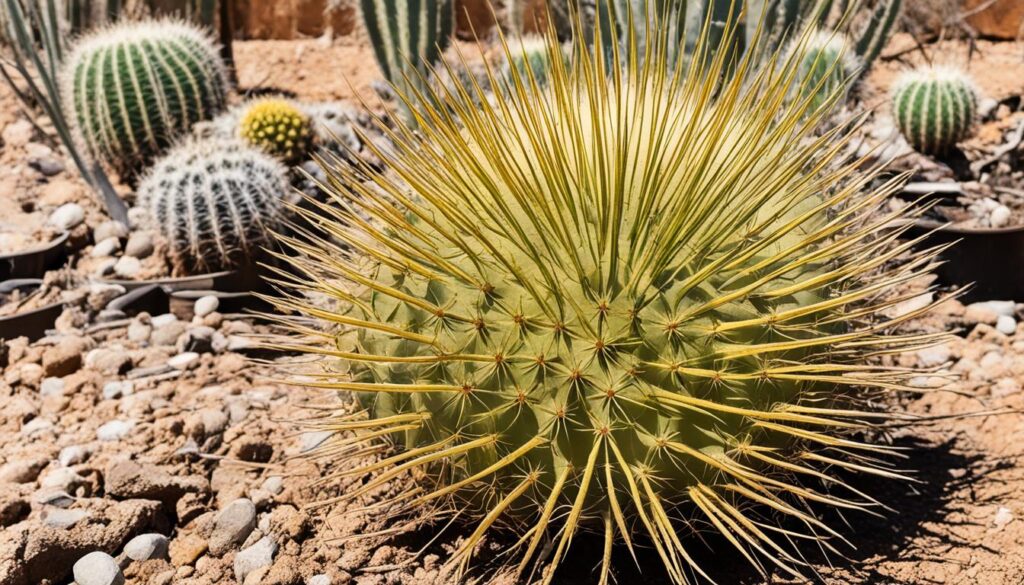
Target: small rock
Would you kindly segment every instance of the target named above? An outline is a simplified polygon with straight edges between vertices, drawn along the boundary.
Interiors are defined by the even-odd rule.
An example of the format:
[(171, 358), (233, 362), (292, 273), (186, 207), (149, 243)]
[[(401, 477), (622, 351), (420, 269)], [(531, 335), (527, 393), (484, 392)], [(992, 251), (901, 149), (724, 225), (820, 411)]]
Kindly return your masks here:
[(99, 551), (88, 553), (73, 565), (73, 575), (77, 585), (124, 585), (125, 581), (124, 575), (115, 559), (106, 553)]
[(100, 258), (113, 256), (121, 247), (119, 238), (113, 237), (99, 241), (90, 252), (90, 256), (94, 258)]
[(164, 346), (175, 345), (179, 337), (187, 331), (188, 324), (176, 320), (170, 323), (164, 324), (158, 324), (157, 319), (153, 318), (153, 330), (149, 339), (150, 344), (156, 346)]
[(102, 391), (103, 398), (107, 400), (112, 400), (133, 394), (134, 390), (134, 386), (133, 382), (126, 380), (114, 380), (104, 384)]
[(1000, 205), (991, 211), (989, 217), (989, 225), (993, 228), (999, 228), (1004, 227), (1009, 223), (1011, 216), (1011, 212), (1009, 208), (1004, 205)]
[(136, 561), (142, 561), (166, 557), (168, 552), (168, 539), (164, 535), (156, 533), (137, 535), (125, 545), (124, 550), (125, 555), (129, 558)]
[(205, 493), (209, 491), (209, 484), (205, 478), (198, 476), (183, 476), (175, 475), (158, 466), (152, 465), (142, 465), (130, 460), (118, 460), (109, 465), (104, 474), (104, 487), (107, 494), (116, 498), (127, 499), (146, 499), (173, 503), (187, 493)]
[(993, 325), (997, 322), (999, 315), (994, 309), (990, 307), (988, 303), (973, 303), (965, 307), (964, 320), (969, 323), (981, 323)]
[(33, 500), (37, 503), (43, 506), (49, 506), (59, 508), (69, 508), (75, 501), (75, 497), (58, 488), (42, 488), (33, 493)]
[(78, 337), (65, 337), (55, 345), (47, 348), (43, 355), (42, 360), (43, 374), (48, 377), (64, 377), (77, 371), (82, 366), (82, 353), (88, 346), (88, 341)]
[(44, 397), (51, 396), (63, 396), (65, 389), (65, 382), (63, 378), (49, 377), (43, 380), (40, 386), (40, 395)]
[(80, 487), (87, 485), (87, 480), (73, 469), (69, 467), (60, 467), (48, 472), (41, 480), (39, 485), (43, 488), (58, 488), (63, 491), (69, 493), (74, 493)]
[(154, 328), (161, 328), (168, 325), (179, 322), (178, 317), (172, 313), (164, 313), (150, 318), (151, 323)]
[(917, 354), (919, 364), (923, 367), (929, 367), (938, 366), (943, 364), (950, 360), (951, 354), (951, 348), (948, 343), (919, 350)]
[(41, 417), (37, 417), (22, 425), (20, 432), (23, 436), (30, 437), (40, 436), (41, 435), (52, 432), (54, 429), (54, 423), (47, 419)]
[(150, 256), (154, 250), (153, 238), (148, 232), (133, 232), (129, 238), (125, 246), (125, 255), (140, 259)]
[(145, 343), (149, 341), (153, 330), (151, 324), (143, 320), (136, 318), (129, 325), (127, 329), (127, 336), (130, 341), (137, 343)]
[(219, 298), (213, 295), (207, 295), (196, 300), (194, 304), (194, 315), (201, 317), (204, 317), (217, 310), (219, 306)]
[(256, 507), (250, 499), (240, 498), (230, 503), (218, 514), (214, 528), (209, 540), (209, 547), (211, 554), (218, 556), (222, 555), (233, 547), (245, 541), (256, 525)]
[(251, 573), (261, 568), (270, 566), (277, 551), (277, 544), (269, 537), (263, 537), (253, 545), (241, 551), (235, 556), (234, 565), (234, 571), (237, 581), (242, 582)]
[(58, 159), (47, 156), (48, 157), (33, 158), (29, 163), (31, 167), (35, 169), (43, 175), (47, 177), (52, 177), (59, 174), (65, 170), (65, 165)]
[(118, 420), (113, 420), (104, 424), (97, 429), (96, 435), (98, 440), (108, 442), (121, 440), (131, 432), (135, 425), (134, 421)]
[(332, 585), (332, 582), (330, 576), (323, 574), (312, 575), (306, 582), (306, 585)]
[(279, 476), (270, 476), (265, 480), (261, 486), (262, 489), (273, 495), (279, 495), (283, 490), (283, 478)]
[(114, 273), (120, 277), (127, 279), (133, 279), (141, 270), (141, 263), (138, 258), (126, 255), (119, 258), (114, 266)]
[(73, 445), (62, 448), (58, 456), (58, 460), (62, 466), (67, 467), (81, 463), (88, 459), (90, 452), (86, 447), (79, 445)]
[(41, 471), (46, 467), (48, 463), (44, 457), (33, 459), (9, 461), (0, 468), (0, 483), (10, 483), (21, 484), (33, 482), (37, 479)]
[(112, 274), (117, 261), (115, 258), (107, 258), (96, 265), (93, 271), (93, 276), (98, 277), (105, 277)]
[(76, 203), (67, 203), (62, 205), (52, 212), (47, 221), (48, 224), (62, 231), (68, 231), (74, 228), (83, 222), (85, 218), (85, 213), (83, 208)]
[(106, 307), (111, 301), (126, 293), (125, 287), (119, 285), (99, 283), (94, 283), (89, 286), (89, 290), (87, 298), (87, 303), (90, 309), (94, 311), (99, 311)]
[(185, 336), (180, 337), (176, 345), (177, 349), (181, 352), (209, 353), (212, 349), (212, 340), (215, 332), (212, 328), (204, 326), (194, 326), (188, 329)]
[(207, 545), (206, 540), (194, 533), (179, 536), (169, 543), (169, 555), (172, 565), (179, 567), (191, 565), (207, 551)]
[(70, 528), (79, 522), (90, 516), (89, 512), (84, 510), (69, 510), (58, 508), (50, 508), (45, 511), (42, 518), (45, 526), (61, 529), (66, 529)]
[(328, 431), (314, 431), (303, 433), (301, 436), (301, 452), (304, 453), (314, 450), (334, 435), (334, 431)]
[(8, 124), (5, 127), (2, 133), (2, 138), (5, 145), (12, 147), (24, 147), (31, 141), (35, 131), (32, 123), (24, 119), (19, 119)]
[(168, 365), (173, 368), (179, 370), (186, 370), (197, 364), (200, 358), (200, 354), (193, 352), (184, 352), (170, 358), (167, 362)]
[(93, 238), (95, 242), (101, 242), (111, 238), (114, 238), (119, 240), (127, 237), (129, 232), (127, 226), (117, 221), (109, 220), (100, 224), (94, 229)]
[(125, 373), (132, 366), (132, 359), (128, 352), (121, 346), (114, 346), (110, 347), (98, 348), (89, 352), (86, 356), (85, 361), (85, 365), (90, 368), (107, 375), (119, 375)]
[(1016, 320), (1012, 316), (1000, 315), (996, 323), (996, 329), (1001, 333), (1008, 336), (1012, 335), (1015, 333), (1017, 326)]
[(993, 524), (997, 529), (1001, 529), (1014, 520), (1014, 514), (1009, 508), (1000, 506), (997, 510), (993, 520)]

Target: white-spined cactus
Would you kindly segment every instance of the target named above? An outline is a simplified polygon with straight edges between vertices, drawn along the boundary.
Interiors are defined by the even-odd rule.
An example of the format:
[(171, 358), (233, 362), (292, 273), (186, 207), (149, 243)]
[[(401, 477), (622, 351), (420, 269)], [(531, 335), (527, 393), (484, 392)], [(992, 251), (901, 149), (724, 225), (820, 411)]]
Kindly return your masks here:
[(214, 140), (190, 140), (176, 147), (165, 157), (157, 162), (139, 184), (137, 205), (147, 211), (168, 242), (170, 258), (176, 274), (217, 271), (248, 265), (271, 240), (271, 232), (281, 225), (284, 195), (289, 191), (286, 168), (271, 156), (238, 140)]
[(126, 22), (97, 30), (77, 42), (65, 63), (62, 73), (62, 93), (68, 117), (78, 137), (95, 159), (108, 163), (123, 175), (133, 176), (158, 156), (178, 138), (185, 135), (196, 122), (212, 118), (223, 108), (229, 85), (224, 66), (215, 45), (205, 33), (191, 25), (173, 20), (159, 19), (140, 22)]
[(973, 81), (962, 69), (946, 66), (929, 66), (906, 72), (894, 84), (892, 94), (893, 115), (903, 136), (918, 151), (926, 154), (943, 155), (968, 136), (977, 115), (977, 91)]
[[(674, 584), (707, 576), (691, 551), (696, 530), (716, 530), (735, 551), (714, 556), (731, 566), (740, 557), (799, 578), (803, 546), (816, 549), (842, 537), (814, 508), (873, 509), (878, 503), (837, 476), (843, 471), (899, 478), (880, 458), (894, 448), (871, 441), (873, 423), (901, 417), (878, 393), (909, 391), (913, 368), (888, 367), (877, 358), (942, 340), (944, 335), (897, 331), (929, 307), (891, 315), (903, 298), (892, 289), (927, 272), (933, 256), (896, 241), (911, 211), (883, 211), (901, 181), (876, 182), (877, 172), (842, 158), (852, 133), (813, 134), (823, 110), (808, 114), (786, 102), (794, 67), (777, 70), (747, 56), (735, 63), (717, 59), (681, 78), (670, 74), (664, 30), (647, 36), (649, 51), (639, 68), (605, 67), (602, 41), (566, 68), (552, 67), (549, 87), (537, 89), (512, 68), (516, 89), (493, 105), (482, 95), (429, 96), (419, 132), (398, 121), (393, 152), (381, 152), (387, 171), (334, 164), (325, 185), (334, 202), (303, 213), (322, 237), (284, 240), (294, 249), (293, 273), (282, 274), (278, 306), (293, 318), (295, 337), (272, 345), (322, 358), (319, 367), (295, 382), (355, 396), (352, 412), (325, 413), (311, 425), (334, 433), (318, 454), (363, 462), (329, 470), (326, 479), (346, 485), (335, 501), (382, 517), (453, 517), (472, 524), (452, 558), (453, 569), (465, 569), (489, 530), (511, 532), (517, 582), (531, 582), (536, 558), (553, 566), (540, 579), (549, 585), (574, 538), (584, 529), (604, 534), (599, 583), (611, 582), (614, 545), (653, 547)], [(418, 486), (403, 491), (384, 487), (411, 472)]]

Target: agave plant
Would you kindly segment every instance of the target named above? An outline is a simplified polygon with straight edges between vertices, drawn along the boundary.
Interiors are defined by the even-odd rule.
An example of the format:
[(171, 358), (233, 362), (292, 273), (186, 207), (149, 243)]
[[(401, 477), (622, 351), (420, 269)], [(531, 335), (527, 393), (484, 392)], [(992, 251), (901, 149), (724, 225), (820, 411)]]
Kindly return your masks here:
[[(688, 70), (668, 68), (665, 42), (651, 43), (642, 67), (606, 66), (600, 31), (592, 54), (567, 62), (553, 37), (549, 38), (550, 84), (544, 89), (513, 67), (511, 93), (494, 103), (465, 91), (428, 96), (414, 131), (406, 121), (389, 130), (395, 149), (376, 152), (390, 170), (330, 165), (325, 190), (334, 200), (309, 213), (305, 238), (284, 240), (296, 253), (287, 259), (299, 276), (281, 272), (277, 302), (295, 335), (270, 344), (320, 357), (320, 368), (294, 383), (355, 395), (356, 410), (317, 418), (311, 425), (335, 432), (317, 454), (362, 461), (330, 470), (323, 480), (364, 479), (325, 505), (342, 501), (364, 505), (386, 516), (455, 517), (471, 523), (450, 567), (462, 572), (489, 531), (511, 534), (518, 575), (533, 575), (544, 556), (549, 566), (542, 581), (549, 584), (574, 539), (584, 529), (605, 536), (599, 581), (610, 581), (613, 547), (653, 546), (674, 584), (708, 575), (692, 554), (699, 525), (714, 531), (763, 572), (766, 562), (795, 577), (806, 568), (796, 543), (829, 548), (841, 534), (818, 516), (819, 508), (876, 509), (880, 504), (842, 482), (837, 470), (900, 479), (883, 461), (892, 447), (870, 442), (872, 425), (905, 415), (887, 410), (878, 394), (907, 391), (911, 369), (882, 366), (878, 357), (938, 342), (944, 335), (895, 331), (929, 307), (887, 316), (902, 297), (893, 290), (930, 270), (932, 254), (915, 255), (899, 238), (904, 211), (880, 211), (900, 180), (878, 183), (876, 173), (842, 157), (849, 135), (843, 127), (815, 136), (822, 114), (808, 102), (787, 100), (798, 63), (765, 67), (748, 57), (729, 66), (722, 54), (704, 59), (705, 32)], [(411, 473), (419, 487), (384, 498), (382, 487)], [(636, 59), (611, 48), (614, 59)]]

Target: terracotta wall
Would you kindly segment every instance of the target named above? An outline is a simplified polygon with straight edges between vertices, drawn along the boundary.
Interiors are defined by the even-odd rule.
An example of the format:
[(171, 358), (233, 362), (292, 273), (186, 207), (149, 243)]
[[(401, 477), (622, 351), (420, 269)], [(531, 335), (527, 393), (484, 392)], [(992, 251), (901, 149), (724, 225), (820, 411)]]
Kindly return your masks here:
[[(358, 27), (358, 0), (332, 0), (339, 7), (324, 14), (328, 0), (236, 0), (236, 26), (244, 38), (269, 39), (288, 39), (320, 36), (328, 32), (337, 36), (352, 34)], [(997, 0), (990, 7), (968, 18), (968, 22), (982, 37), (1008, 39), (1024, 37), (1024, 0)], [(456, 0), (457, 20), (457, 35), (465, 39), (472, 38), (472, 30), (483, 36), (493, 27), (494, 19), (488, 0)], [(966, 12), (992, 0), (962, 0)], [(544, 0), (530, 0), (534, 7), (543, 10)], [(496, 11), (499, 15), (503, 8), (500, 0), (495, 0)], [(527, 22), (533, 22), (533, 18), (527, 18)]]

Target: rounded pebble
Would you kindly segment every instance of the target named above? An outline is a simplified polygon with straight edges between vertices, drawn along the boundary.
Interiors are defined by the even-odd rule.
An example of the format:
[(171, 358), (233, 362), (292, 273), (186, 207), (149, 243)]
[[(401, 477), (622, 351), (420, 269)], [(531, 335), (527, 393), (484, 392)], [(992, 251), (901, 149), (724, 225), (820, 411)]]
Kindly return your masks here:
[(215, 296), (211, 295), (207, 295), (196, 300), (194, 306), (194, 314), (200, 317), (204, 317), (217, 310), (219, 306), (219, 299)]
[(66, 231), (70, 230), (82, 223), (85, 218), (85, 213), (83, 208), (79, 205), (75, 203), (67, 203), (62, 205), (52, 212), (48, 219), (48, 223), (59, 230)]
[(125, 555), (129, 558), (136, 561), (142, 561), (166, 557), (168, 550), (168, 540), (164, 535), (156, 533), (149, 533), (140, 535), (133, 538), (125, 545), (124, 550)]
[(199, 354), (194, 352), (184, 352), (170, 358), (167, 362), (168, 366), (178, 370), (186, 370), (198, 362), (200, 358)]
[(1016, 330), (1017, 324), (1014, 318), (1006, 315), (1000, 315), (996, 324), (996, 329), (1001, 333), (1008, 336), (1013, 335)]
[(123, 585), (125, 581), (124, 575), (114, 558), (104, 552), (96, 551), (84, 556), (73, 565), (73, 574), (77, 585)]
[(101, 441), (117, 441), (127, 436), (134, 427), (134, 422), (130, 421), (115, 420), (106, 423), (97, 429), (97, 439)]

